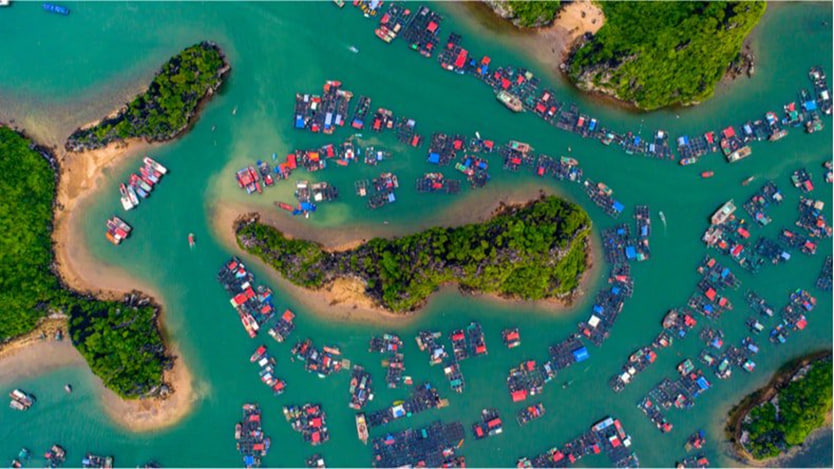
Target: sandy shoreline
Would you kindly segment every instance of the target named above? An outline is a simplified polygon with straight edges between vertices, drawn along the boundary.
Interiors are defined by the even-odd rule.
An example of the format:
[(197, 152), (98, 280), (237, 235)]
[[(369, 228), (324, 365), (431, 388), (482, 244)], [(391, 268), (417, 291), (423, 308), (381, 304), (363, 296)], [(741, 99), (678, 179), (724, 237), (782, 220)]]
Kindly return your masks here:
[[(223, 202), (209, 208), (209, 215), (215, 232), (226, 248), (245, 258), (247, 262), (254, 262), (267, 272), (271, 280), (310, 310), (329, 319), (386, 325), (407, 323), (427, 309), (440, 292), (458, 291), (456, 286), (446, 285), (429, 297), (425, 305), (410, 313), (394, 313), (379, 306), (364, 293), (364, 286), (361, 281), (345, 278), (338, 279), (326, 288), (316, 291), (293, 285), (272, 268), (256, 257), (246, 253), (237, 246), (232, 225), (241, 214), (259, 212), (261, 221), (275, 227), (291, 238), (301, 238), (317, 242), (328, 250), (339, 251), (353, 248), (375, 237), (389, 237), (400, 236), (418, 231), (429, 226), (457, 226), (468, 223), (481, 222), (489, 218), (501, 204), (519, 204), (538, 197), (544, 191), (530, 186), (523, 186), (504, 193), (499, 197), (487, 197), (475, 192), (452, 206), (436, 218), (422, 222), (419, 226), (386, 225), (370, 227), (366, 225), (354, 225), (342, 227), (314, 227), (296, 218), (288, 217), (282, 213), (254, 209), (238, 203)], [(581, 302), (590, 284), (597, 276), (601, 258), (596, 241), (592, 235), (589, 239), (588, 257), (589, 265), (582, 276), (576, 296), (571, 303), (558, 299), (531, 301), (504, 298), (494, 294), (479, 293), (466, 295), (480, 300), (494, 302), (506, 307), (513, 306), (550, 314), (572, 309), (573, 305)]]
[[(102, 149), (80, 153), (60, 152), (61, 172), (57, 193), (57, 207), (55, 211), (53, 236), (56, 266), (62, 279), (70, 288), (82, 292), (89, 292), (101, 299), (120, 300), (125, 293), (138, 290), (158, 304), (160, 295), (151, 287), (136, 280), (122, 269), (102, 264), (94, 259), (87, 249), (81, 225), (83, 207), (99, 190), (104, 171), (127, 163), (134, 156), (151, 150), (157, 146), (138, 139), (133, 139), (123, 143), (114, 144)], [(195, 400), (191, 373), (181, 357), (177, 357), (171, 370), (164, 373), (163, 380), (175, 391), (166, 399), (153, 398), (149, 399), (125, 400), (103, 386), (101, 382), (99, 392), (104, 407), (113, 421), (126, 428), (138, 432), (155, 430), (173, 425), (187, 415)], [(169, 353), (176, 356), (177, 347), (164, 334), (164, 306), (158, 323)]]
[[(98, 191), (106, 171), (130, 161), (132, 156), (145, 152), (156, 147), (139, 139), (134, 140), (83, 153), (70, 153), (59, 149), (54, 152), (60, 166), (53, 225), (53, 238), (56, 269), (63, 282), (69, 287), (81, 293), (89, 293), (102, 300), (121, 300), (126, 293), (138, 290), (158, 304), (159, 295), (153, 288), (134, 279), (124, 270), (97, 262), (87, 249), (81, 224), (84, 206)], [(0, 381), (4, 382), (35, 375), (66, 366), (87, 364), (69, 340), (67, 317), (51, 317), (42, 321), (34, 331), (0, 345)], [(103, 407), (114, 422), (133, 431), (139, 432), (156, 430), (173, 425), (189, 413), (195, 400), (191, 373), (181, 357), (176, 357), (172, 370), (164, 373), (163, 380), (175, 391), (166, 399), (149, 399), (125, 400), (104, 387), (100, 379), (96, 378), (96, 385)], [(165, 335), (161, 309), (159, 324), (169, 353), (175, 356), (177, 348)], [(59, 342), (51, 340), (57, 328), (62, 329), (66, 340)], [(41, 331), (50, 340), (41, 340)]]

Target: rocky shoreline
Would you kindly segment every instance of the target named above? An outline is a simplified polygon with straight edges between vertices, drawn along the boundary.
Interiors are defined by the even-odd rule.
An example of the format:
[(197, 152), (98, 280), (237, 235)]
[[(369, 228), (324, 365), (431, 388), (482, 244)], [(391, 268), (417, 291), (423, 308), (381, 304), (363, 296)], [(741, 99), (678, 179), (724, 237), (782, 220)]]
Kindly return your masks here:
[[(778, 392), (790, 383), (796, 375), (806, 369), (810, 365), (823, 361), (830, 361), (832, 356), (832, 350), (819, 350), (790, 361), (777, 370), (767, 385), (751, 393), (729, 411), (727, 423), (725, 427), (725, 433), (732, 446), (732, 458), (747, 465), (763, 467), (772, 466), (774, 462), (793, 454), (801, 445), (784, 452), (775, 458), (757, 459), (743, 446), (743, 430), (742, 425), (745, 419), (752, 410), (762, 404), (774, 398)], [(826, 423), (830, 425), (830, 411)]]
[[(201, 108), (221, 87), (231, 68), (222, 50), (215, 42), (204, 41), (193, 47), (218, 54), (222, 64), (215, 72), (210, 82), (196, 99), (193, 106), (186, 106), (183, 124), (167, 130), (155, 128), (153, 133), (131, 133), (125, 136), (118, 135), (119, 126), (143, 125), (150, 116), (150, 112), (156, 110), (149, 101), (159, 98), (159, 90), (155, 89), (156, 81), (163, 73), (172, 73), (168, 68), (178, 71), (180, 54), (169, 60), (156, 74), (148, 89), (131, 102), (126, 104), (103, 119), (78, 128), (67, 139), (65, 145), (66, 151), (76, 153), (105, 148), (110, 145), (134, 138), (141, 138), (148, 143), (156, 143), (170, 141), (185, 132), (195, 121)], [(150, 109), (144, 109), (145, 114), (135, 115), (130, 108), (133, 103), (138, 102), (141, 98)], [(151, 100), (144, 100), (147, 94)], [(99, 135), (104, 128), (104, 135)], [(187, 96), (189, 100), (195, 96)]]

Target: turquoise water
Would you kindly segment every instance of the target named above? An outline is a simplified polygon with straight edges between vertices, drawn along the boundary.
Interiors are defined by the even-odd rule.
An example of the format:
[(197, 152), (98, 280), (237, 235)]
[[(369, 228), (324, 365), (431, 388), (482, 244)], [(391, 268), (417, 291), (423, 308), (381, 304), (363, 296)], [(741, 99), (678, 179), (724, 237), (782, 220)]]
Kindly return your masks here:
[[(696, 357), (702, 346), (695, 333), (659, 354), (657, 362), (622, 393), (612, 394), (606, 383), (635, 348), (651, 342), (667, 309), (684, 304), (698, 281), (695, 268), (706, 252), (700, 239), (710, 213), (730, 197), (742, 203), (768, 178), (775, 180), (787, 199), (770, 213), (775, 223), (753, 233), (771, 237), (794, 222), (799, 192), (790, 187), (789, 174), (802, 165), (814, 174), (815, 198), (831, 201), (832, 187), (823, 183), (821, 163), (831, 157), (831, 120), (824, 131), (810, 136), (794, 131), (780, 142), (753, 144), (753, 156), (731, 167), (715, 154), (689, 168), (624, 153), (555, 129), (531, 115), (512, 115), (496, 102), (489, 89), (472, 78), (451, 74), (397, 42), (387, 46), (373, 36), (374, 23), (348, 5), (342, 11), (328, 2), (312, 4), (140, 3), (67, 4), (74, 12), (66, 18), (45, 14), (37, 4), (18, 3), (0, 12), (0, 30), (8, 31), (0, 61), (0, 95), (22, 119), (48, 121), (55, 116), (76, 116), (75, 125), (90, 120), (91, 109), (120, 104), (117, 91), (148, 79), (164, 60), (182, 48), (205, 38), (220, 43), (233, 67), (230, 78), (187, 135), (153, 152), (171, 171), (149, 200), (126, 216), (135, 233), (125, 245), (115, 248), (102, 237), (103, 219), (120, 211), (117, 187), (139, 160), (107, 172), (100, 197), (83, 209), (87, 248), (100, 262), (121, 266), (158, 292), (166, 307), (166, 331), (177, 343), (195, 377), (199, 399), (192, 413), (172, 429), (133, 435), (109, 422), (95, 396), (94, 378), (86, 368), (68, 368), (2, 386), (28, 389), (40, 397), (37, 406), (26, 414), (0, 408), (0, 459), (13, 457), (22, 445), (39, 454), (55, 441), (67, 448), (74, 465), (85, 451), (114, 454), (119, 465), (131, 466), (153, 459), (166, 466), (240, 465), (231, 433), (242, 403), (256, 401), (264, 408), (264, 427), (274, 446), (263, 462), (268, 466), (299, 466), (316, 451), (332, 466), (368, 466), (372, 452), (356, 440), (346, 372), (319, 380), (288, 359), (291, 342), (310, 336), (318, 344), (337, 344), (347, 357), (371, 370), (377, 385), (372, 410), (404, 397), (408, 391), (384, 389), (380, 356), (366, 352), (370, 335), (392, 330), (404, 338), (406, 375), (435, 384), (452, 405), (373, 431), (371, 437), (438, 419), (471, 425), (484, 407), (497, 407), (507, 423), (503, 436), (483, 441), (467, 440), (462, 450), (470, 466), (507, 466), (574, 437), (607, 414), (621, 418), (643, 466), (668, 466), (684, 455), (683, 442), (695, 428), (708, 430), (706, 454), (715, 465), (731, 465), (721, 431), (727, 408), (766, 381), (782, 361), (832, 344), (832, 299), (812, 287), (831, 242), (810, 258), (797, 252), (787, 265), (767, 266), (754, 277), (734, 267), (744, 285), (729, 296), (737, 307), (718, 322), (730, 345), (746, 335), (743, 293), (751, 287), (780, 309), (797, 286), (810, 289), (819, 299), (808, 328), (777, 348), (761, 339), (755, 374), (738, 372), (699, 398), (694, 409), (667, 413), (676, 430), (662, 436), (635, 405), (663, 376), (675, 377), (675, 365), (686, 357)], [(261, 197), (245, 196), (234, 183), (234, 171), (250, 161), (347, 138), (346, 130), (329, 137), (295, 131), (290, 124), (295, 92), (318, 92), (326, 79), (340, 79), (348, 90), (417, 120), (419, 132), (479, 133), (498, 142), (514, 139), (530, 142), (538, 151), (558, 157), (570, 148), (589, 178), (606, 182), (628, 209), (620, 222), (629, 222), (633, 205), (644, 203), (667, 214), (665, 230), (655, 216), (651, 261), (632, 266), (636, 289), (603, 347), (590, 346), (591, 359), (562, 373), (543, 395), (547, 416), (520, 429), (511, 418), (520, 406), (511, 404), (504, 382), (508, 368), (527, 358), (544, 359), (548, 345), (564, 338), (588, 315), (590, 294), (567, 313), (551, 315), (464, 297), (448, 291), (438, 295), (414, 321), (396, 327), (336, 322), (302, 308), (295, 299), (278, 290), (277, 307), (291, 307), (299, 316), (290, 344), (276, 345), (267, 336), (254, 341), (247, 338), (215, 277), (218, 266), (232, 254), (213, 231), (210, 215), (220, 201), (235, 201), (272, 211), (272, 200), (290, 200), (293, 184), (284, 182)], [(758, 117), (794, 98), (799, 87), (808, 87), (807, 68), (832, 55), (830, 4), (786, 4), (773, 7), (755, 33), (759, 61), (756, 77), (722, 88), (715, 98), (696, 108), (639, 115), (602, 107), (549, 77), (556, 90), (616, 129), (664, 129), (674, 135), (712, 129)], [(600, 230), (616, 223), (588, 201), (577, 185), (502, 172), (496, 162), (487, 188), (455, 197), (416, 194), (410, 181), (432, 168), (424, 163), (424, 153), (399, 145), (390, 132), (377, 138), (396, 155), (378, 168), (333, 166), (315, 175), (297, 171), (291, 179), (326, 180), (341, 188), (341, 201), (323, 205), (307, 223), (312, 227), (384, 227), (382, 221), (408, 232), (449, 217), (446, 211), (463, 211), (475, 199), (496, 199), (522, 185), (549, 187), (584, 206)], [(484, 325), (490, 356), (462, 363), (468, 387), (462, 395), (451, 393), (440, 368), (431, 368), (413, 340), (418, 329), (431, 328), (446, 332), (476, 319)], [(547, 71), (475, 24), (449, 15), (441, 28), (442, 40), (452, 29), (464, 35), (464, 44), (476, 54), (489, 54), (495, 64), (521, 64), (548, 78)], [(318, 448), (308, 447), (281, 417), (281, 405), (321, 401), (328, 416), (332, 440)], [(396, 205), (370, 212), (352, 192), (353, 181), (394, 170), (402, 183)], [(262, 385), (247, 358), (262, 340), (278, 358), (278, 374), (288, 382), (288, 392), (276, 398)], [(523, 346), (509, 351), (501, 347), (499, 330), (512, 325), (520, 326)], [(797, 465), (831, 465), (831, 445), (820, 445)], [(184, 241), (189, 231), (197, 234), (198, 246), (191, 252)], [(260, 268), (254, 268), (259, 280), (277, 287)], [(583, 465), (606, 465), (601, 458), (581, 460)], [(758, 179), (745, 188), (738, 183), (752, 174)], [(63, 383), (72, 382), (77, 390), (67, 397)], [(715, 170), (713, 179), (701, 180), (700, 171)], [(830, 75), (833, 67), (828, 58), (821, 64)], [(557, 384), (571, 380), (568, 390)]]

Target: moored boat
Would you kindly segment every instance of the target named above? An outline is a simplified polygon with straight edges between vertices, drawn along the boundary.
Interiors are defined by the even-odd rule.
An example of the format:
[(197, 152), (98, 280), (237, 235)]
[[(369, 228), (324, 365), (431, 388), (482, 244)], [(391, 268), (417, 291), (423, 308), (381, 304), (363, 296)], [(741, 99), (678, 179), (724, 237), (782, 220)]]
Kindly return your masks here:
[(189, 233), (188, 238), (189, 247), (192, 248), (195, 246), (195, 237), (193, 233)]
[(751, 176), (747, 178), (742, 182), (742, 186), (746, 186), (755, 179), (755, 176)]
[(355, 418), (356, 426), (358, 437), (363, 444), (367, 444), (369, 436), (365, 415), (364, 413), (358, 413)]
[(167, 168), (151, 158), (145, 155), (143, 162), (151, 167), (156, 171), (164, 175), (167, 174)]
[(120, 186), (120, 193), (121, 195), (120, 200), (122, 205), (125, 210), (130, 210), (134, 208), (134, 204), (131, 199), (128, 192), (127, 187), (123, 182)]
[(524, 110), (523, 105), (520, 99), (516, 96), (504, 90), (500, 90), (496, 95), (496, 98), (509, 109), (515, 112), (521, 112)]
[(712, 171), (705, 171), (701, 173), (701, 177), (705, 179), (708, 178), (710, 178), (714, 176), (714, 172)]

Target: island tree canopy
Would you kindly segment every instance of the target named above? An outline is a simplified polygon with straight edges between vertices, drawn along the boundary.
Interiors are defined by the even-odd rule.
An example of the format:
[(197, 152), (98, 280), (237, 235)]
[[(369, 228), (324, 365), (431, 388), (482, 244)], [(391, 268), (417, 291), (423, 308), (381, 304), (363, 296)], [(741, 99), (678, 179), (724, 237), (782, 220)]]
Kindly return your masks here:
[(700, 101), (711, 96), (716, 85), (740, 51), (743, 41), (760, 19), (766, 8), (765, 2), (716, 2), (600, 2), (606, 18), (604, 26), (594, 36), (575, 51), (569, 62), (568, 74), (580, 88), (599, 90), (647, 110), (675, 104), (687, 104)]

